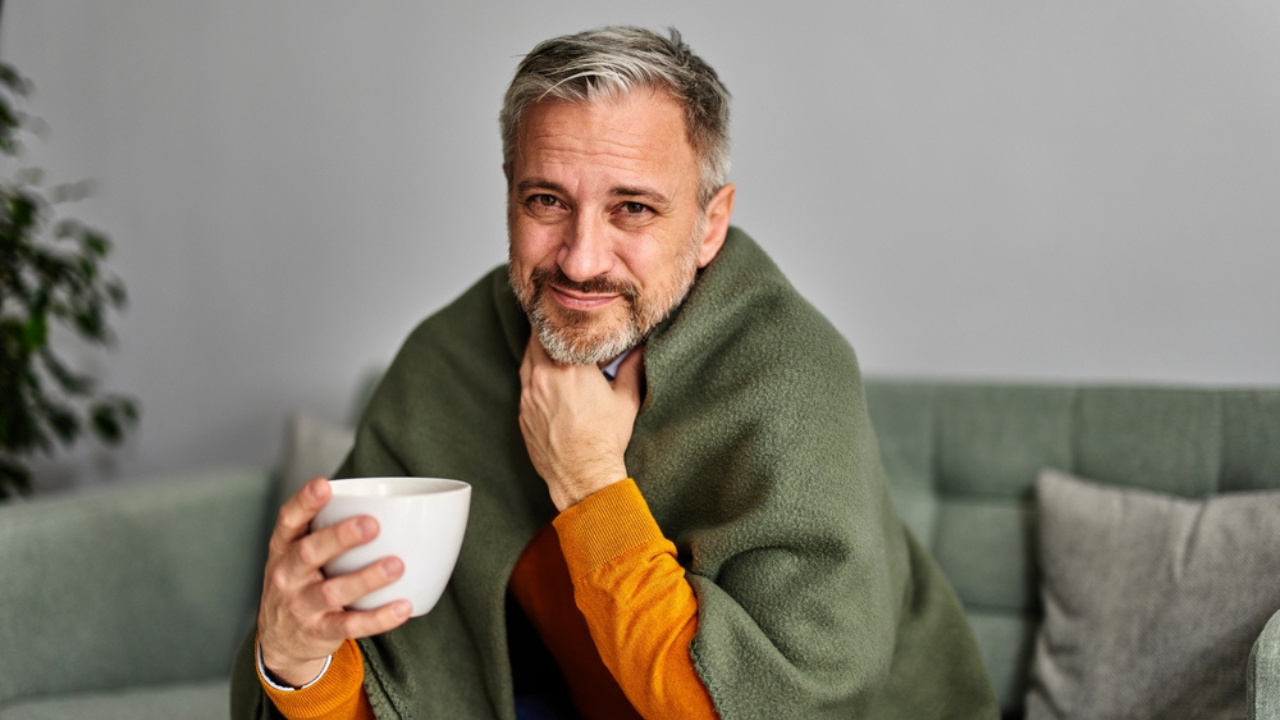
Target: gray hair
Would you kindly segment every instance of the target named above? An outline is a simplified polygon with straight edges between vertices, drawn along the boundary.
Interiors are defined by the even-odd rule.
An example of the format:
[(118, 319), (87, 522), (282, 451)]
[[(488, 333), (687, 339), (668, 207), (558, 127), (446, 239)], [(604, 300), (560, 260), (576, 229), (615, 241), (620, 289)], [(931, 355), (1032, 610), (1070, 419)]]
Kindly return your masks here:
[(502, 133), (504, 169), (510, 179), (520, 123), (531, 106), (542, 100), (585, 102), (623, 97), (639, 87), (668, 92), (684, 108), (688, 140), (700, 161), (699, 203), (704, 207), (726, 182), (729, 169), (729, 93), (713, 69), (690, 49), (673, 27), (668, 38), (639, 27), (607, 27), (550, 39), (539, 44), (522, 60), (506, 93), (499, 119)]

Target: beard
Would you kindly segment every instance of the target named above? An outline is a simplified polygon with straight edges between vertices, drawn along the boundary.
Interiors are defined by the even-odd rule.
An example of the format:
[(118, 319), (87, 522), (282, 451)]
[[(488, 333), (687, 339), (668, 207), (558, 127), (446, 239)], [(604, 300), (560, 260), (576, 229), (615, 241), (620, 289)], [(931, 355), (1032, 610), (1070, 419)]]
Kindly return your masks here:
[[(581, 282), (568, 278), (558, 266), (533, 269), (527, 279), (518, 277), (514, 256), (509, 263), (509, 282), (542, 345), (552, 359), (560, 363), (577, 365), (604, 364), (644, 341), (656, 326), (669, 316), (683, 301), (691, 288), (696, 275), (699, 244), (704, 223), (700, 221), (685, 248), (678, 256), (669, 283), (658, 286), (646, 295), (633, 283), (600, 276)], [(611, 307), (602, 312), (579, 311), (563, 307), (551, 295), (551, 286), (582, 293), (615, 294), (622, 300), (623, 308)]]

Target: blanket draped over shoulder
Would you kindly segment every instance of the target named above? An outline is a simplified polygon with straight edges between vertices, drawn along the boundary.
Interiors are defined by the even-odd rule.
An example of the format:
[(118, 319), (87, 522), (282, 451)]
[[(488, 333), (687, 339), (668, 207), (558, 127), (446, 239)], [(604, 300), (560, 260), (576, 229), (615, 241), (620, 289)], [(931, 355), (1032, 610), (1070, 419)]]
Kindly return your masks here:
[[(752, 240), (735, 227), (680, 309), (652, 332), (644, 354), (647, 389), (625, 460), (661, 529), (674, 543), (698, 601), (698, 628), (689, 653), (724, 720), (798, 718), (995, 718), (996, 700), (956, 598), (934, 564), (910, 537), (891, 508), (853, 351), (838, 331), (795, 291), (775, 265)], [(507, 282), (505, 267), (497, 269), (413, 331), (378, 387), (360, 424), (355, 447), (337, 477), (399, 475), (457, 478), (473, 484), (472, 509), (460, 558), (446, 593), (433, 611), (385, 634), (360, 641), (366, 664), (366, 691), (379, 718), (513, 718), (513, 655), (504, 618), (507, 582), (517, 559), (537, 531), (554, 517), (555, 509), (528, 458), (518, 424), (519, 368), (531, 329)], [(273, 717), (276, 712), (259, 688), (254, 672), (251, 635), (242, 649), (233, 683), (233, 719)]]

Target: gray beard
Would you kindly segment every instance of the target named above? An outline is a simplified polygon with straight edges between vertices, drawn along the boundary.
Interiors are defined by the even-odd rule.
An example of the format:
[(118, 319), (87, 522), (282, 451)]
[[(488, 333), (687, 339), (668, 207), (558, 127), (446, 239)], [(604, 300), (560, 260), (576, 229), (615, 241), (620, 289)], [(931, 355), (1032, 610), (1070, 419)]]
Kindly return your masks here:
[[(605, 278), (597, 278), (581, 283), (568, 280), (559, 270), (535, 272), (526, 283), (514, 276), (514, 263), (509, 263), (509, 282), (515, 293), (542, 345), (552, 359), (560, 363), (577, 365), (604, 364), (644, 341), (656, 326), (678, 308), (688, 294), (696, 276), (699, 243), (705, 224), (705, 219), (699, 222), (684, 251), (677, 259), (676, 291), (669, 297), (645, 298), (632, 285), (614, 283)], [(544, 297), (551, 280), (563, 287), (591, 292), (618, 292), (631, 305), (621, 327), (602, 338), (594, 338), (588, 329), (578, 324), (587, 322), (588, 314), (562, 310), (554, 314), (547, 309), (552, 300)]]

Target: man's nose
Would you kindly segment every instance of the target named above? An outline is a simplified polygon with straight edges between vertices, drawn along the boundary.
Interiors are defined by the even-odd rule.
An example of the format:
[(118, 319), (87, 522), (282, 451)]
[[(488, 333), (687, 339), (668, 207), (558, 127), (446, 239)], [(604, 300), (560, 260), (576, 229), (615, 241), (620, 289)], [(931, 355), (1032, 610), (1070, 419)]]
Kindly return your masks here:
[(580, 213), (566, 232), (557, 259), (560, 268), (567, 277), (577, 282), (584, 282), (609, 273), (613, 269), (614, 257), (612, 245), (606, 225), (589, 213)]

